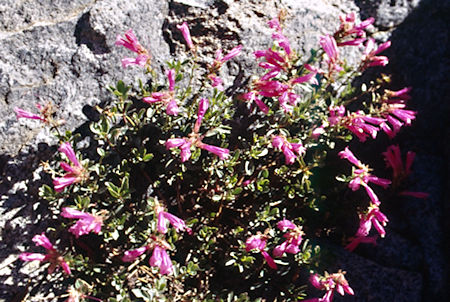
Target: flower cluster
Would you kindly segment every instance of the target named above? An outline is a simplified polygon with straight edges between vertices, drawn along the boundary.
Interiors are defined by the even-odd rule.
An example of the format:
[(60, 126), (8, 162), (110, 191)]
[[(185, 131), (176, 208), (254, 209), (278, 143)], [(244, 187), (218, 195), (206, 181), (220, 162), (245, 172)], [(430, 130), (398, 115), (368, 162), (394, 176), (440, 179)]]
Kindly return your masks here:
[(293, 164), (297, 158), (295, 154), (296, 152), (298, 156), (302, 156), (306, 153), (306, 148), (301, 144), (303, 143), (291, 143), (287, 141), (285, 137), (281, 136), (273, 136), (272, 139), (272, 146), (276, 149), (280, 149), (283, 153), (285, 157), (286, 164), (289, 165)]
[(347, 281), (344, 276), (345, 272), (338, 271), (340, 272), (329, 275), (326, 271), (324, 277), (317, 275), (319, 274), (314, 274), (310, 276), (310, 281), (313, 286), (318, 289), (322, 290), (326, 290), (325, 294), (322, 298), (318, 298), (308, 299), (304, 302), (331, 302), (336, 291), (343, 296), (346, 293), (350, 295), (354, 295), (354, 291), (349, 285)]
[(33, 253), (29, 253), (27, 252), (19, 254), (19, 258), (23, 261), (32, 261), (36, 260), (42, 262), (49, 262), (50, 264), (48, 271), (49, 274), (52, 274), (58, 266), (61, 266), (65, 273), (69, 275), (71, 274), (71, 270), (69, 266), (59, 252), (55, 249), (53, 245), (43, 232), (41, 235), (35, 235), (32, 240), (38, 246), (43, 246), (46, 250), (47, 254)]
[(203, 136), (199, 135), (200, 126), (202, 122), (204, 116), (209, 106), (209, 102), (207, 98), (202, 98), (199, 102), (198, 112), (197, 115), (197, 119), (192, 132), (188, 138), (176, 138), (168, 139), (165, 144), (167, 149), (178, 148), (181, 150), (180, 156), (182, 162), (188, 161), (191, 156), (191, 146), (194, 146), (212, 153), (218, 156), (222, 160), (228, 159), (229, 154), (229, 150), (225, 148), (209, 145), (202, 142)]
[(125, 68), (132, 64), (137, 65), (142, 67), (149, 66), (151, 57), (148, 51), (141, 45), (131, 29), (124, 34), (124, 38), (119, 35), (118, 34), (115, 44), (119, 46), (123, 46), (128, 49), (136, 53), (138, 57), (134, 58), (126, 58), (122, 59), (122, 64), (123, 68)]

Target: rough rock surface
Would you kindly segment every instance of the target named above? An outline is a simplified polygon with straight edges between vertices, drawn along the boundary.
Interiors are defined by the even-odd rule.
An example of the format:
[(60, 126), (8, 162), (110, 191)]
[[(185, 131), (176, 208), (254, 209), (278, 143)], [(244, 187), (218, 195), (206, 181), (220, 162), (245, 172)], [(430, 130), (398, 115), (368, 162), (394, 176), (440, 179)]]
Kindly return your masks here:
[(376, 249), (362, 248), (355, 252), (361, 256), (338, 251), (341, 267), (349, 272), (347, 276), (358, 296), (341, 298), (346, 301), (429, 301), (444, 297), (448, 260), (444, 251), (444, 230), (450, 231), (450, 223), (444, 227), (443, 218), (449, 215), (448, 194), (444, 188), (449, 184), (449, 145), (446, 139), (450, 134), (448, 127), (449, 105), (448, 76), (449, 70), (449, 1), (387, 0), (319, 0), (203, 0), (142, 1), (134, 0), (34, 0), (27, 1), (3, 0), (0, 6), (0, 108), (3, 118), (0, 122), (0, 301), (22, 295), (29, 279), (31, 292), (47, 281), (41, 270), (17, 261), (17, 254), (29, 248), (32, 236), (45, 230), (44, 220), (51, 224), (52, 214), (37, 197), (37, 190), (41, 183), (50, 181), (38, 164), (52, 156), (56, 149), (47, 132), (34, 121), (17, 121), (13, 111), (16, 106), (32, 111), (36, 102), (53, 101), (60, 109), (60, 117), (67, 121), (66, 129), (77, 129), (91, 118), (91, 106), (111, 99), (106, 87), (119, 79), (130, 82), (142, 72), (133, 66), (124, 72), (119, 61), (129, 51), (114, 46), (116, 36), (131, 28), (153, 55), (153, 66), (157, 69), (174, 54), (179, 54), (184, 47), (182, 36), (176, 29), (176, 24), (187, 21), (201, 53), (212, 55), (218, 47), (228, 50), (240, 43), (244, 45), (244, 55), (226, 65), (230, 73), (243, 81), (255, 66), (251, 53), (268, 45), (271, 39), (265, 23), (284, 7), (289, 12), (285, 32), (299, 51), (306, 52), (317, 45), (319, 34), (332, 31), (338, 23), (337, 16), (350, 11), (359, 11), (362, 19), (374, 15), (380, 41), (390, 36), (394, 44), (388, 54), (391, 58), (390, 71), (398, 77), (397, 81), (414, 87), (412, 106), (420, 112), (416, 124), (400, 138), (405, 147), (418, 152), (414, 175), (418, 188), (431, 194), (430, 200), (404, 199), (389, 213), (393, 232)]

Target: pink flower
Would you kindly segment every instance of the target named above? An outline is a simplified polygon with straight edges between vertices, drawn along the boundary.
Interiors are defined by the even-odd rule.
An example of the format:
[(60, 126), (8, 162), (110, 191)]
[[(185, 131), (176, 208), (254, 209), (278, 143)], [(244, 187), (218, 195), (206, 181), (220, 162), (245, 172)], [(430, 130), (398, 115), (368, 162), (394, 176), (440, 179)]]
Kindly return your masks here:
[(147, 251), (149, 247), (148, 246), (144, 246), (133, 250), (127, 251), (125, 252), (123, 258), (122, 256), (122, 261), (127, 262), (131, 262), (143, 254)]
[(341, 71), (342, 67), (338, 65), (339, 61), (338, 57), (339, 55), (336, 41), (333, 36), (327, 35), (320, 37), (319, 42), (325, 52), (327, 57), (326, 61), (328, 65), (330, 74), (334, 71)]
[(14, 110), (16, 114), (17, 119), (22, 118), (34, 119), (43, 121), (44, 122), (47, 120), (42, 116), (29, 112), (17, 107), (15, 107)]
[(153, 237), (156, 243), (149, 244), (140, 248), (128, 251), (125, 252), (123, 258), (122, 256), (122, 261), (127, 262), (131, 262), (149, 250), (154, 249), (151, 257), (149, 260), (149, 264), (153, 267), (160, 267), (160, 273), (164, 275), (172, 273), (173, 266), (169, 256), (166, 250), (170, 248), (170, 245), (165, 241), (159, 238)]
[(171, 69), (166, 72), (169, 84), (169, 91), (154, 92), (150, 97), (144, 97), (142, 100), (147, 103), (151, 104), (161, 102), (166, 105), (166, 113), (169, 115), (176, 116), (179, 114), (180, 110), (175, 99), (175, 93), (174, 89), (175, 85), (175, 69)]
[(69, 230), (77, 238), (82, 235), (87, 234), (90, 232), (99, 233), (101, 229), (103, 222), (103, 217), (99, 215), (95, 215), (79, 211), (73, 208), (65, 207), (62, 211), (61, 215), (66, 218), (79, 219)]
[(276, 32), (272, 34), (272, 39), (278, 42), (279, 46), (284, 49), (284, 50), (288, 57), (292, 54), (290, 43), (286, 36), (285, 36), (279, 32)]
[(191, 156), (191, 150), (190, 152), (191, 143), (188, 139), (184, 138), (173, 138), (175, 139), (170, 139), (165, 142), (166, 149), (179, 148), (181, 152), (180, 153), (181, 161), (184, 162), (188, 160)]
[(159, 210), (158, 217), (157, 228), (158, 232), (163, 233), (161, 234), (166, 234), (168, 230), (167, 227), (167, 220), (175, 228), (177, 232), (183, 231), (186, 229), (189, 234), (191, 231), (188, 227), (187, 229), (185, 222), (181, 219), (176, 216), (162, 210)]
[(211, 85), (212, 87), (216, 87), (219, 91), (223, 91), (224, 90), (223, 83), (222, 79), (214, 74), (211, 74), (207, 76), (211, 81), (212, 82)]
[(268, 114), (269, 112), (269, 107), (257, 96), (256, 92), (252, 91), (242, 95), (242, 97), (243, 99), (251, 102), (255, 102), (255, 103), (258, 107), (264, 114)]
[(287, 165), (293, 164), (297, 158), (297, 156), (302, 156), (306, 153), (306, 148), (300, 143), (289, 143), (284, 137), (280, 136), (273, 136), (272, 139), (272, 146), (277, 149), (281, 149), (285, 157), (285, 161)]
[(209, 107), (209, 100), (205, 98), (201, 98), (203, 99), (200, 99), (199, 104), (197, 116), (197, 119), (194, 128), (194, 133), (198, 133), (201, 124), (204, 116), (205, 115), (207, 110)]
[(345, 107), (341, 105), (337, 107), (329, 106), (329, 116), (328, 120), (331, 126), (342, 126), (346, 128), (352, 132), (363, 143), (369, 136), (375, 139), (379, 130), (381, 130), (377, 127), (383, 128), (382, 124), (384, 124), (386, 120), (382, 118), (367, 116), (363, 111), (359, 111), (349, 114), (345, 117)]
[(346, 294), (354, 295), (354, 291), (349, 285), (347, 281), (344, 276), (345, 272), (338, 271), (340, 272), (332, 274), (325, 273), (324, 277), (318, 276), (320, 275), (315, 274), (310, 277), (310, 281), (313, 286), (318, 289), (327, 291), (322, 298), (317, 298), (305, 300), (311, 302), (315, 301), (320, 302), (331, 302), (335, 291), (342, 295)]
[(272, 269), (277, 269), (277, 266), (273, 259), (270, 256), (264, 249), (266, 245), (266, 239), (260, 235), (258, 234), (259, 235), (254, 235), (250, 237), (246, 240), (246, 246), (245, 248), (247, 252), (252, 251), (250, 250), (255, 250), (261, 253), (264, 258), (268, 264)]
[(340, 16), (341, 25), (338, 31), (334, 35), (339, 42), (337, 44), (338, 46), (351, 45), (356, 46), (354, 45), (359, 45), (365, 41), (365, 33), (364, 29), (365, 29), (374, 22), (374, 18), (369, 18), (365, 20), (358, 24), (356, 24), (356, 15), (353, 11), (345, 16)]
[(267, 22), (270, 28), (274, 29), (275, 30), (280, 32), (282, 30), (281, 25), (279, 21), (278, 17), (272, 19)]
[(153, 250), (153, 253), (151, 257), (149, 262), (151, 266), (156, 267), (156, 266), (160, 268), (160, 273), (164, 275), (168, 274), (172, 274), (171, 273), (173, 269), (173, 265), (169, 256), (167, 253), (166, 249), (158, 245), (156, 245)]
[(217, 70), (226, 62), (239, 55), (241, 51), (242, 47), (242, 45), (237, 45), (239, 46), (234, 47), (229, 53), (224, 56), (222, 56), (222, 50), (220, 49), (216, 51), (215, 58), (212, 68), (216, 69)]
[(219, 156), (220, 159), (223, 160), (227, 159), (229, 156), (229, 150), (225, 148), (221, 148), (219, 147), (206, 144), (200, 142), (200, 143), (197, 144), (198, 147)]
[(365, 51), (364, 49), (364, 57), (363, 55), (361, 70), (364, 70), (369, 67), (374, 66), (383, 66), (387, 65), (389, 61), (387, 57), (383, 56), (375, 56), (379, 53), (390, 47), (391, 43), (392, 42), (388, 41), (382, 44), (376, 49), (375, 48), (375, 41), (372, 37), (367, 40)]
[(66, 155), (70, 162), (70, 164), (64, 162), (60, 162), (61, 168), (67, 172), (63, 177), (58, 177), (53, 180), (54, 188), (56, 192), (60, 192), (66, 187), (74, 183), (86, 180), (88, 176), (87, 172), (84, 168), (80, 163), (77, 158), (74, 151), (69, 143), (65, 142), (66, 143), (62, 143), (58, 150)]
[(35, 235), (32, 240), (38, 246), (42, 246), (47, 250), (47, 254), (31, 253), (20, 253), (19, 258), (23, 261), (32, 261), (37, 260), (41, 262), (47, 261), (50, 262), (50, 266), (48, 270), (49, 274), (53, 273), (57, 266), (60, 265), (63, 269), (66, 274), (70, 275), (71, 271), (69, 266), (64, 259), (54, 247), (50, 241), (43, 232), (41, 235)]
[(361, 185), (365, 188), (371, 200), (375, 205), (381, 204), (373, 190), (368, 186), (369, 181), (377, 185), (381, 186), (386, 189), (391, 183), (391, 181), (374, 176), (369, 173), (370, 170), (368, 166), (362, 164), (353, 154), (350, 150), (346, 147), (344, 151), (339, 152), (340, 158), (348, 160), (359, 169), (354, 169), (352, 179), (349, 184), (349, 187), (354, 191), (358, 190)]
[(367, 214), (360, 214), (360, 226), (356, 234), (356, 237), (364, 237), (368, 236), (371, 229), (373, 225), (383, 239), (386, 233), (384, 229), (388, 221), (387, 217), (380, 211), (377, 205), (372, 204), (369, 208)]
[[(405, 164), (403, 165), (400, 149), (398, 145), (390, 145), (386, 151), (382, 153), (386, 162), (386, 166), (392, 168), (393, 174), (392, 179), (393, 177), (394, 187), (399, 186), (408, 176), (411, 172), (411, 167), (413, 163), (416, 154), (414, 152), (410, 151), (407, 152)], [(428, 198), (429, 194), (428, 193), (420, 192), (403, 191), (397, 194), (404, 196), (410, 196), (418, 198)]]
[(186, 42), (186, 43), (191, 50), (193, 50), (194, 46), (193, 42), (192, 41), (190, 33), (189, 28), (186, 22), (184, 22), (180, 25), (177, 25), (177, 27), (181, 32)]
[(272, 254), (276, 257), (281, 257), (285, 253), (297, 254), (300, 250), (299, 246), (302, 241), (302, 237), (304, 234), (301, 226), (297, 226), (292, 222), (288, 220), (284, 219), (277, 223), (277, 227), (282, 231), (290, 230), (285, 234), (283, 236), (286, 240), (281, 244), (275, 247)]
[(139, 55), (135, 58), (126, 58), (122, 59), (122, 66), (125, 68), (132, 64), (135, 64), (143, 67), (147, 65), (150, 60), (150, 56), (148, 52), (138, 41), (132, 30), (130, 29), (124, 34), (124, 38), (118, 35), (116, 40), (115, 45), (123, 46)]

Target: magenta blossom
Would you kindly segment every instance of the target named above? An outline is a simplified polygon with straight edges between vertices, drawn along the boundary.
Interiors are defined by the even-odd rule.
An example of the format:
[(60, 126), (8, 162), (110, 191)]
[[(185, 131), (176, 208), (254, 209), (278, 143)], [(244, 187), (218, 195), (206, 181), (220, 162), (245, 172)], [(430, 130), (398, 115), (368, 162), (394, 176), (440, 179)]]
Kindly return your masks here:
[(58, 150), (66, 155), (70, 162), (70, 164), (64, 162), (60, 162), (61, 168), (68, 172), (62, 177), (57, 177), (53, 180), (54, 188), (56, 192), (60, 192), (66, 187), (74, 183), (80, 182), (86, 180), (88, 177), (88, 173), (78, 160), (76, 156), (74, 151), (69, 143), (65, 142), (66, 143), (62, 143)]
[(61, 215), (66, 218), (79, 219), (69, 230), (77, 238), (82, 235), (88, 234), (89, 232), (93, 232), (97, 234), (101, 231), (102, 226), (104, 217), (100, 215), (96, 215), (83, 212), (69, 207), (66, 207), (62, 209)]
[(17, 119), (22, 118), (34, 119), (39, 120), (45, 122), (46, 120), (43, 116), (31, 113), (32, 112), (29, 112), (17, 107), (15, 107), (14, 110), (16, 114)]
[(135, 58), (126, 58), (122, 59), (122, 66), (125, 68), (132, 64), (138, 65), (143, 67), (149, 64), (151, 58), (148, 52), (138, 41), (132, 30), (130, 29), (124, 34), (124, 38), (118, 35), (116, 41), (114, 45), (123, 46), (139, 55)]
[(169, 256), (167, 253), (167, 249), (170, 249), (170, 245), (165, 241), (159, 238), (153, 237), (156, 243), (149, 244), (140, 248), (134, 250), (126, 251), (122, 257), (122, 261), (127, 262), (131, 262), (135, 260), (135, 259), (143, 254), (147, 251), (153, 249), (152, 255), (148, 263), (153, 267), (160, 267), (160, 274), (166, 275), (171, 274), (173, 270), (173, 265)]
[(376, 66), (384, 66), (388, 64), (389, 62), (388, 58), (385, 56), (375, 56), (379, 53), (383, 51), (391, 46), (391, 42), (389, 41), (386, 42), (382, 44), (376, 49), (375, 48), (375, 41), (373, 38), (369, 38), (367, 41), (362, 62), (361, 70), (364, 70), (369, 67)]
[(186, 43), (191, 50), (195, 49), (194, 48), (194, 45), (192, 41), (190, 33), (189, 28), (186, 22), (184, 22), (180, 25), (177, 25), (177, 27), (181, 32), (186, 42)]
[(302, 241), (302, 237), (304, 234), (301, 226), (297, 226), (292, 222), (288, 220), (284, 219), (277, 223), (277, 227), (282, 231), (290, 230), (285, 234), (283, 236), (286, 240), (281, 244), (275, 247), (272, 254), (276, 257), (281, 257), (285, 253), (297, 254), (300, 250), (299, 246)]
[(208, 75), (208, 79), (211, 80), (211, 86), (216, 88), (220, 91), (223, 91), (224, 89), (223, 83), (222, 79), (215, 74), (213, 73)]
[(356, 12), (351, 12), (344, 16), (339, 17), (341, 24), (339, 29), (334, 35), (337, 41), (340, 41), (336, 44), (339, 46), (346, 46), (344, 45), (354, 46), (362, 44), (365, 40), (366, 35), (364, 30), (370, 25), (374, 23), (374, 18), (369, 18), (357, 24), (356, 23)]
[(381, 127), (382, 130), (386, 120), (382, 118), (367, 116), (364, 112), (360, 111), (354, 112), (350, 114), (345, 115), (345, 107), (341, 105), (336, 107), (330, 106), (329, 109), (329, 114), (328, 121), (331, 126), (342, 126), (346, 128), (352, 132), (362, 143), (369, 137), (375, 139)]
[(374, 191), (367, 185), (371, 182), (377, 185), (381, 186), (386, 189), (390, 185), (391, 181), (374, 176), (369, 173), (370, 170), (368, 166), (362, 164), (346, 146), (344, 151), (339, 152), (340, 158), (349, 160), (358, 169), (354, 169), (353, 173), (353, 177), (348, 186), (354, 191), (358, 190), (362, 184), (369, 196), (371, 200), (375, 205), (379, 205), (380, 202)]
[(197, 115), (197, 119), (194, 128), (194, 133), (198, 133), (201, 124), (204, 116), (209, 107), (209, 100), (205, 98), (201, 98), (203, 99), (200, 99), (199, 104)]
[(367, 213), (360, 215), (360, 226), (356, 234), (357, 237), (363, 237), (368, 236), (371, 229), (373, 225), (381, 237), (384, 238), (386, 233), (384, 229), (388, 221), (387, 217), (380, 211), (377, 205), (373, 204), (369, 206)]
[(285, 157), (285, 161), (287, 165), (293, 164), (297, 158), (297, 156), (302, 156), (306, 153), (306, 148), (300, 143), (289, 143), (284, 136), (273, 136), (272, 139), (272, 146), (276, 149), (281, 149)]
[(42, 262), (49, 261), (51, 266), (47, 269), (49, 274), (53, 273), (57, 266), (61, 266), (65, 273), (69, 275), (72, 273), (69, 266), (62, 256), (60, 254), (53, 246), (49, 240), (43, 232), (41, 235), (35, 235), (32, 240), (37, 246), (41, 246), (45, 248), (48, 254), (32, 253), (20, 253), (19, 258), (23, 261), (32, 261), (36, 260)]
[[(416, 154), (414, 152), (410, 151), (407, 152), (406, 157), (405, 164), (403, 164), (401, 153), (400, 149), (398, 145), (392, 145), (388, 147), (386, 151), (382, 153), (386, 162), (386, 166), (392, 168), (393, 175), (392, 178), (394, 183), (394, 187), (400, 185), (408, 176), (411, 172), (411, 167), (413, 163)], [(417, 198), (428, 198), (429, 194), (421, 192), (401, 191), (399, 195), (416, 197)]]
[(334, 71), (338, 72), (343, 70), (343, 68), (338, 64), (340, 64), (339, 59), (339, 55), (336, 40), (330, 35), (320, 36), (319, 42), (321, 46), (325, 52), (326, 56), (326, 61), (328, 65), (328, 72), (330, 76)]
[(316, 288), (320, 290), (326, 290), (325, 295), (321, 298), (317, 298), (305, 300), (305, 302), (331, 302), (335, 291), (342, 295), (346, 293), (350, 295), (354, 295), (354, 291), (349, 285), (347, 281), (344, 276), (345, 272), (338, 271), (340, 272), (332, 274), (331, 275), (325, 272), (325, 276), (319, 276), (318, 274), (314, 274), (310, 277), (310, 281), (312, 285)]
[(201, 143), (197, 143), (196, 146), (207, 151), (212, 153), (216, 155), (222, 160), (224, 160), (228, 158), (229, 157), (229, 153), (230, 151), (228, 149), (210, 145), (199, 142)]
[(255, 102), (255, 103), (258, 107), (264, 114), (268, 114), (269, 112), (269, 107), (260, 99), (255, 91), (252, 91), (241, 95), (244, 100), (251, 102)]
[(164, 211), (161, 207), (157, 207), (158, 217), (157, 228), (158, 232), (163, 233), (161, 234), (166, 234), (168, 230), (167, 227), (167, 221), (175, 228), (177, 232), (183, 231), (185, 230), (190, 234), (192, 233), (191, 229), (187, 227), (186, 226), (185, 222), (181, 219), (174, 215)]
[(251, 250), (255, 250), (261, 253), (264, 258), (269, 266), (273, 269), (277, 269), (277, 266), (273, 259), (270, 256), (264, 249), (266, 245), (266, 238), (259, 234), (258, 235), (254, 235), (250, 237), (246, 240), (246, 246), (245, 248), (247, 252), (250, 252)]
[(142, 99), (144, 102), (152, 104), (153, 103), (162, 102), (166, 107), (166, 113), (169, 115), (175, 116), (179, 114), (180, 110), (175, 99), (175, 90), (174, 92), (175, 84), (175, 69), (171, 69), (166, 72), (169, 84), (169, 91), (155, 92), (149, 97), (145, 97)]
[(229, 53), (224, 56), (222, 54), (222, 50), (220, 49), (216, 51), (214, 62), (211, 68), (215, 70), (216, 70), (220, 69), (222, 65), (226, 62), (239, 55), (242, 49), (242, 45), (237, 45), (239, 46), (234, 47)]
[(188, 160), (191, 156), (191, 150), (190, 152), (191, 142), (186, 138), (174, 138), (166, 141), (165, 145), (166, 149), (179, 148), (181, 152), (180, 153), (181, 161), (184, 162)]

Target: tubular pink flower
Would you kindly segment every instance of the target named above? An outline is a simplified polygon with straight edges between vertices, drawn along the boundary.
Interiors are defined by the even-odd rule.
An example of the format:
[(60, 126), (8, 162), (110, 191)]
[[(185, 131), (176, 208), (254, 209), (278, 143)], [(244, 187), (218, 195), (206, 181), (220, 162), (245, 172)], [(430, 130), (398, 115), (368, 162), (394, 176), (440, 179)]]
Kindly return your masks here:
[(283, 219), (277, 223), (277, 228), (281, 231), (286, 231), (288, 229), (295, 229), (297, 227), (294, 223), (289, 220), (285, 219)]
[(14, 110), (16, 114), (17, 119), (22, 118), (34, 119), (43, 121), (44, 122), (46, 121), (45, 118), (36, 114), (29, 112), (17, 107), (15, 107)]
[(172, 139), (168, 139), (165, 144), (166, 148), (166, 149), (170, 149), (174, 148), (179, 147), (186, 143), (186, 140), (183, 138), (174, 138)]
[(50, 241), (43, 232), (41, 235), (35, 235), (32, 239), (32, 240), (37, 246), (41, 246), (48, 250), (55, 250), (55, 249)]
[(263, 250), (264, 249), (266, 244), (265, 239), (262, 238), (261, 235), (254, 235), (246, 239), (246, 251), (248, 252), (254, 249), (261, 250)]
[(265, 251), (261, 251), (262, 256), (263, 256), (270, 268), (277, 270), (277, 266), (272, 257)]
[(137, 249), (132, 250), (128, 251), (125, 252), (123, 258), (122, 256), (122, 261), (127, 262), (131, 262), (143, 254), (148, 250), (148, 246), (144, 246)]
[(242, 97), (243, 99), (251, 102), (255, 102), (255, 103), (258, 107), (264, 114), (268, 114), (269, 112), (269, 108), (257, 95), (254, 91), (252, 91), (242, 95)]
[(174, 91), (175, 83), (175, 69), (170, 69), (166, 71), (167, 79), (168, 77), (169, 87), (169, 91)]
[(242, 47), (242, 45), (237, 45), (239, 46), (234, 47), (229, 53), (219, 60), (222, 64), (231, 59), (239, 55), (241, 51)]
[(58, 177), (54, 179), (53, 180), (54, 189), (56, 192), (60, 192), (62, 191), (68, 186), (77, 182), (78, 180), (78, 178), (77, 177), (65, 176), (63, 177)]
[(277, 41), (280, 46), (281, 47), (282, 47), (288, 56), (290, 56), (292, 52), (289, 40), (284, 35), (279, 32), (276, 32), (272, 34), (272, 39)]
[(167, 227), (167, 220), (175, 228), (177, 232), (183, 231), (188, 229), (184, 221), (176, 216), (164, 211), (160, 211), (158, 214), (158, 219), (157, 228), (158, 232), (163, 233), (161, 234), (166, 234), (168, 230)]
[(138, 41), (132, 30), (130, 28), (125, 34), (122, 38), (119, 34), (114, 45), (123, 46), (139, 55), (135, 58), (125, 58), (121, 61), (123, 68), (127, 68), (130, 65), (134, 64), (143, 67), (148, 63), (151, 57), (148, 52)]
[(103, 216), (94, 215), (76, 210), (76, 209), (65, 207), (62, 211), (61, 215), (66, 218), (79, 219), (69, 230), (77, 238), (82, 235), (87, 234), (90, 232), (99, 233), (103, 224)]
[(362, 165), (362, 164), (354, 155), (347, 146), (344, 150), (344, 151), (339, 152), (338, 154), (341, 159), (347, 159), (349, 162), (358, 167), (361, 167)]
[(372, 66), (383, 66), (387, 65), (389, 61), (387, 57), (383, 56), (375, 56), (379, 53), (385, 50), (390, 47), (391, 43), (392, 42), (388, 41), (382, 44), (376, 49), (375, 48), (375, 41), (372, 37), (367, 40), (365, 51), (364, 49), (364, 55), (362, 61), (362, 70)]
[(342, 295), (345, 293), (352, 295), (355, 295), (344, 276), (345, 272), (338, 271), (338, 273), (328, 275), (327, 273), (325, 277), (321, 277), (316, 274), (310, 277), (310, 281), (312, 285), (318, 289), (325, 290), (327, 291), (322, 298), (309, 299), (304, 301), (313, 302), (313, 301), (322, 302), (331, 302), (335, 291), (336, 291)]
[(156, 245), (153, 250), (153, 252), (151, 257), (149, 263), (152, 267), (159, 267), (160, 269), (160, 273), (164, 275), (166, 274), (170, 274), (172, 272), (173, 266), (169, 256), (164, 248), (163, 248), (158, 245)]
[(180, 153), (181, 161), (184, 162), (188, 160), (190, 158), (191, 154), (190, 147), (191, 147), (191, 143), (188, 139), (184, 138), (173, 138), (175, 139), (170, 139), (165, 142), (166, 149), (170, 149), (178, 147), (179, 148), (181, 152)]
[(202, 143), (200, 143), (196, 145), (198, 146), (198, 147), (214, 154), (218, 156), (219, 156), (220, 159), (223, 160), (227, 159), (229, 157), (229, 153), (230, 151), (228, 149), (210, 145)]
[(123, 46), (134, 52), (139, 54), (140, 53), (144, 50), (142, 46), (139, 43), (137, 39), (132, 30), (133, 29), (129, 29), (124, 35), (125, 36), (124, 38), (119, 35), (118, 35), (116, 40), (115, 45), (119, 46)]
[(199, 104), (197, 116), (197, 119), (194, 128), (194, 133), (198, 133), (201, 124), (204, 116), (209, 107), (209, 100), (205, 98), (201, 98), (203, 99), (200, 99)]
[(277, 17), (272, 19), (267, 22), (270, 28), (275, 30), (281, 32), (282, 28), (281, 29), (281, 25)]
[(181, 32), (186, 42), (186, 43), (191, 50), (194, 48), (194, 44), (193, 44), (190, 33), (189, 28), (186, 22), (184, 22), (180, 25), (177, 25), (177, 27)]
[(219, 91), (223, 91), (224, 90), (223, 83), (222, 79), (214, 74), (211, 74), (207, 76), (211, 81), (212, 82), (211, 85), (212, 87), (216, 87)]
[(66, 143), (62, 143), (58, 150), (66, 155), (72, 165), (65, 163), (60, 163), (61, 167), (68, 173), (61, 177), (57, 177), (53, 180), (54, 188), (56, 192), (60, 192), (66, 187), (74, 183), (79, 182), (87, 178), (86, 170), (82, 166), (78, 160), (76, 156), (74, 151), (69, 143), (65, 142)]
[(166, 112), (168, 115), (177, 116), (179, 114), (180, 110), (177, 104), (176, 100), (173, 99), (169, 101), (166, 107)]
[(259, 92), (257, 93), (259, 94), (266, 97), (276, 97), (280, 96), (289, 89), (289, 86), (280, 82), (276, 81), (259, 81), (255, 83), (255, 90)]
[(36, 261), (36, 260), (41, 262), (46, 260), (47, 256), (39, 253), (29, 253), (25, 252), (20, 254), (19, 257), (22, 261)]
[(326, 35), (320, 37), (319, 42), (322, 47), (327, 55), (329, 60), (333, 62), (335, 62), (338, 58), (338, 52), (337, 45), (335, 40), (332, 36), (328, 35)]
[(273, 136), (272, 139), (272, 145), (274, 148), (281, 149), (281, 148), (283, 145), (285, 140), (284, 139), (282, 136)]
[(81, 167), (81, 165), (78, 160), (76, 156), (74, 151), (71, 146), (68, 142), (66, 142), (61, 144), (58, 150), (63, 153), (64, 153), (74, 166), (79, 167)]
[(59, 264), (68, 275), (72, 274), (71, 273), (70, 268), (64, 259), (54, 247), (50, 241), (43, 232), (41, 235), (35, 235), (32, 240), (37, 246), (42, 246), (47, 250), (47, 254), (45, 255), (37, 253), (23, 253), (18, 256), (23, 261), (32, 261), (37, 260), (41, 262), (47, 261), (51, 263), (48, 269), (48, 273), (51, 274)]
[(266, 239), (262, 237), (262, 236), (258, 234), (259, 235), (254, 235), (246, 239), (246, 246), (245, 248), (248, 253), (252, 250), (256, 250), (261, 253), (265, 260), (272, 269), (277, 269), (277, 266), (274, 261), (270, 256), (264, 249), (266, 245)]
[(126, 68), (131, 65), (139, 65), (137, 66), (145, 67), (145, 66), (150, 58), (150, 56), (146, 54), (141, 54), (134, 58), (123, 58), (121, 61), (121, 63), (123, 68)]

